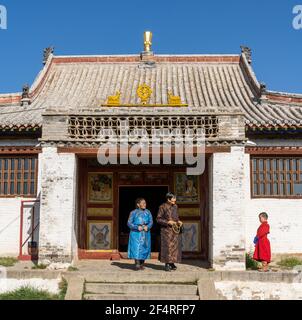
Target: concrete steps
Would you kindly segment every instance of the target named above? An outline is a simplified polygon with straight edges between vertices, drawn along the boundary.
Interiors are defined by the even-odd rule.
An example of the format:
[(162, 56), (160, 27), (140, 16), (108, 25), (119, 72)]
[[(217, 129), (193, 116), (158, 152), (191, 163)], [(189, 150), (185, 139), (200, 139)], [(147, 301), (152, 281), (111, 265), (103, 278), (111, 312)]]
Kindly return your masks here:
[(86, 300), (199, 300), (198, 289), (197, 285), (187, 284), (171, 284), (137, 283), (85, 283), (84, 298)]
[[(128, 272), (123, 271), (119, 272), (111, 272), (113, 273), (105, 272), (89, 272), (83, 273), (85, 277), (86, 282), (91, 283), (142, 283), (181, 284), (192, 284), (197, 282), (201, 276), (201, 274), (196, 272), (181, 273), (179, 272), (150, 272)], [(206, 275), (208, 273), (202, 272)]]

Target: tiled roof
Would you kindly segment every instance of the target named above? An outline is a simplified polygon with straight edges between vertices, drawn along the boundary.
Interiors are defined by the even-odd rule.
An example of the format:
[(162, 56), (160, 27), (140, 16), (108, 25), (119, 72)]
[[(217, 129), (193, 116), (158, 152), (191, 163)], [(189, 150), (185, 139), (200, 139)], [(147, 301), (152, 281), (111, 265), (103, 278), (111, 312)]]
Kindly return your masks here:
[(7, 105), (9, 106), (0, 106), (0, 129), (3, 130), (16, 130), (14, 129), (20, 130), (25, 129), (36, 128), (41, 127), (42, 123), (42, 113), (44, 108), (40, 107), (40, 108), (33, 106)]
[[(42, 114), (43, 110), (58, 111), (79, 112), (83, 110), (99, 110), (107, 97), (121, 91), (121, 104), (135, 104), (139, 103), (136, 93), (138, 85), (144, 83), (148, 84), (153, 91), (149, 102), (155, 104), (166, 104), (168, 91), (180, 96), (183, 102), (189, 105), (185, 112), (192, 110), (205, 114), (212, 113), (236, 113), (241, 112), (245, 115), (246, 123), (249, 128), (292, 126), (297, 127), (302, 127), (302, 95), (292, 95), (267, 91), (262, 90), (245, 55), (180, 55), (176, 56), (162, 55), (153, 56), (154, 64), (142, 62), (139, 56), (135, 55), (121, 56), (81, 56), (74, 57), (50, 56), (47, 63), (30, 89), (31, 104), (27, 106), (21, 106), (21, 94), (7, 95), (0, 95), (0, 127), (4, 129), (42, 126)], [(135, 107), (127, 112), (137, 111)]]
[(246, 123), (249, 128), (253, 129), (262, 128), (260, 129), (283, 128), (302, 128), (302, 105), (283, 104), (279, 103), (273, 103), (270, 101), (263, 101), (258, 105), (253, 105), (249, 110), (245, 110)]

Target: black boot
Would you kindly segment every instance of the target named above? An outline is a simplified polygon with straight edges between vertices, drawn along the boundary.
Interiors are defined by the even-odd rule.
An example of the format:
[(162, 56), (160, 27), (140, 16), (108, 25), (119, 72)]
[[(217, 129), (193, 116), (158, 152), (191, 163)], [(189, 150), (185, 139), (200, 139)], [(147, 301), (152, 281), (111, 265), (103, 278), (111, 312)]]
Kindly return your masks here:
[(171, 271), (171, 267), (169, 263), (166, 263), (165, 266), (165, 270), (166, 272), (170, 272)]
[(171, 263), (170, 266), (171, 270), (174, 271), (177, 269), (176, 265), (173, 263)]
[(140, 261), (139, 260), (135, 260), (135, 270), (140, 270), (141, 268)]
[(145, 261), (144, 260), (140, 260), (140, 269), (143, 270), (145, 269), (144, 265)]

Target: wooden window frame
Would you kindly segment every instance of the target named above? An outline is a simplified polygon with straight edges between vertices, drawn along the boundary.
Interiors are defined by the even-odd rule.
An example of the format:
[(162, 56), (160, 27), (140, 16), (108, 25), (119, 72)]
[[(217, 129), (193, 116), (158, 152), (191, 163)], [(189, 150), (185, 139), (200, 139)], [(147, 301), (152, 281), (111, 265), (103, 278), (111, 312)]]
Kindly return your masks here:
[[(0, 170), (1, 174), (0, 183), (0, 198), (36, 198), (37, 194), (38, 174), (38, 155), (22, 155), (18, 156), (13, 154), (11, 155), (0, 155)], [(4, 193), (4, 188), (6, 182), (8, 195)], [(27, 193), (24, 192), (24, 183), (27, 183)], [(25, 162), (26, 158), (28, 161), (26, 170), (25, 166)], [(13, 183), (14, 192), (11, 193), (11, 187)], [(20, 194), (18, 194), (18, 183), (20, 186)], [(7, 161), (7, 169), (5, 169), (5, 161)], [(34, 183), (33, 188), (33, 194), (32, 191), (32, 183)], [(33, 180), (31, 177), (33, 173), (34, 175)], [(19, 170), (19, 160), (21, 165)], [(20, 175), (20, 178), (17, 177)], [(27, 175), (27, 178), (24, 176)]]
[[(252, 199), (263, 199), (267, 198), (286, 199), (302, 199), (302, 194), (298, 195), (294, 195), (294, 183), (302, 183), (302, 156), (296, 156), (282, 155), (278, 156), (258, 155), (250, 157), (250, 193)], [(270, 194), (266, 194), (268, 193), (267, 187), (270, 186)], [(294, 175), (297, 175), (297, 179), (294, 179)], [(269, 163), (269, 169), (266, 168)], [(263, 184), (263, 193), (261, 187)], [(281, 189), (283, 190), (283, 194), (281, 194)], [(263, 169), (259, 168), (260, 164)], [(261, 175), (263, 175), (263, 179), (261, 179)], [(256, 183), (255, 180), (255, 174), (256, 176)], [(255, 185), (256, 187), (256, 194), (255, 191)], [(260, 163), (262, 159), (263, 163)]]

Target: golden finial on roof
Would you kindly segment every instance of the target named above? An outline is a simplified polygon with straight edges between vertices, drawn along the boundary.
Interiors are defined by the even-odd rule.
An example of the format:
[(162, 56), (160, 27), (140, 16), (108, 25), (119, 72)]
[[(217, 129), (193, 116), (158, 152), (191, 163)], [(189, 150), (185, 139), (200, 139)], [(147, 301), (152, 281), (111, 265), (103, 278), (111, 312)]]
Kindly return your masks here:
[(153, 35), (152, 32), (148, 31), (145, 31), (144, 34), (144, 51), (147, 52), (151, 52), (152, 40)]

